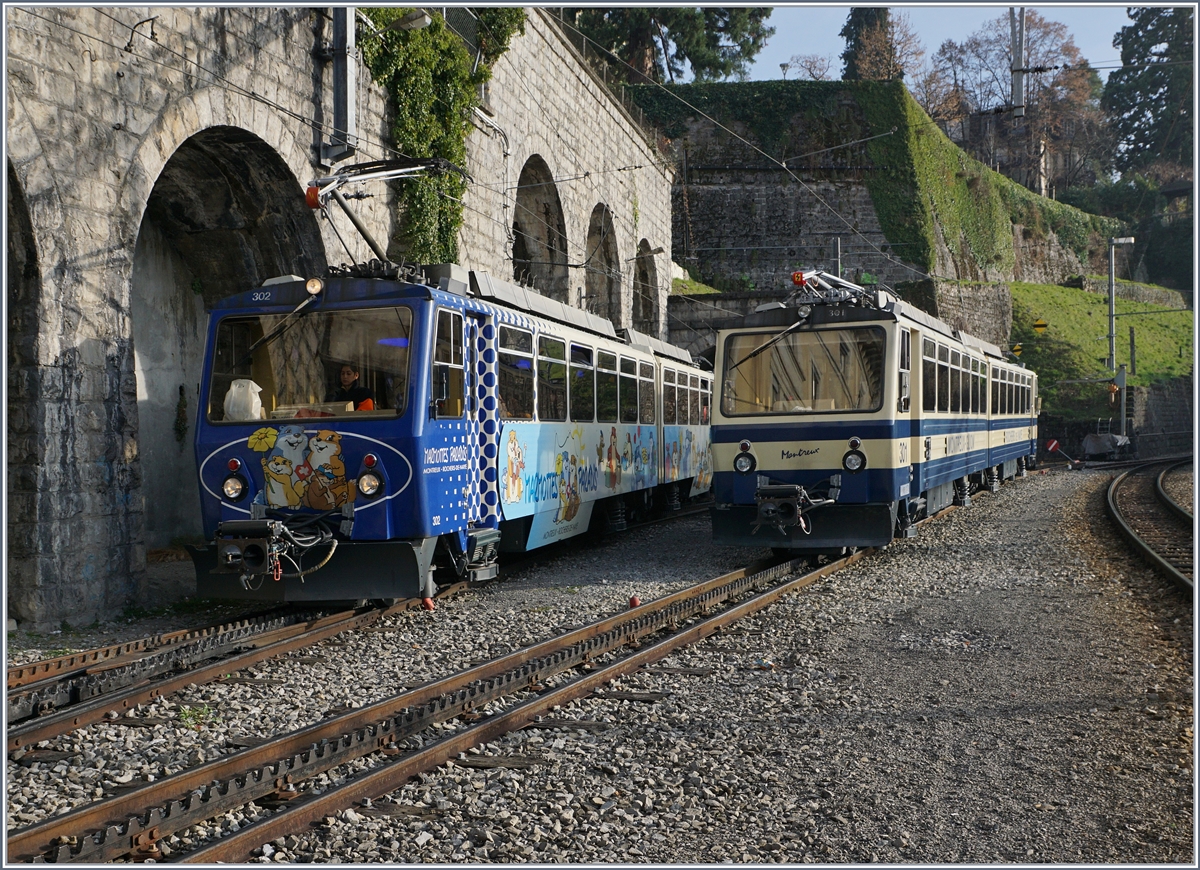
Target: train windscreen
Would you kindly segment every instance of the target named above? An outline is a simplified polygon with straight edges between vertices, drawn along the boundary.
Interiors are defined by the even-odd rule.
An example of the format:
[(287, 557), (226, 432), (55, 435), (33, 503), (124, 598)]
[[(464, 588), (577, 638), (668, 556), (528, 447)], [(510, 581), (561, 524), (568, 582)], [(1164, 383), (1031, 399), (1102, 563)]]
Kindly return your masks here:
[[(283, 315), (227, 316), (217, 326), (207, 406), (208, 419), (213, 422), (243, 422), (251, 420), (320, 417), (396, 417), (404, 413), (408, 392), (412, 310), (399, 307), (313, 312), (299, 316)], [(346, 366), (359, 376), (347, 387), (340, 374)]]
[(880, 410), (883, 403), (885, 332), (879, 326), (836, 329), (741, 333), (726, 337), (721, 398), (723, 415), (730, 416), (841, 412), (846, 411), (868, 412)]

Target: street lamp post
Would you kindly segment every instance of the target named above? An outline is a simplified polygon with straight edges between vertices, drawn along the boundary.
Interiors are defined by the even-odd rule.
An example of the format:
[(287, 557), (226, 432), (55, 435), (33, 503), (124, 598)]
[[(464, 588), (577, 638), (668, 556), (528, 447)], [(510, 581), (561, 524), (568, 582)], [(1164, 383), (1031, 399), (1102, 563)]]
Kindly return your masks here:
[(1135, 241), (1134, 237), (1110, 237), (1108, 241), (1108, 296), (1109, 318), (1108, 341), (1109, 345), (1107, 366), (1110, 371), (1116, 371), (1115, 342), (1115, 249), (1116, 245), (1132, 245)]

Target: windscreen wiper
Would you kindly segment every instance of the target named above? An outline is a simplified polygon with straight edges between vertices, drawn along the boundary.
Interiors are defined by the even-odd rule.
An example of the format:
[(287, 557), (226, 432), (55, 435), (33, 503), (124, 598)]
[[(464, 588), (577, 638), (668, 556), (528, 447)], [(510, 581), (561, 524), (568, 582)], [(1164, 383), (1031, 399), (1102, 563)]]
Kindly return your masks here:
[(728, 371), (732, 371), (738, 368), (739, 366), (770, 348), (787, 335), (804, 325), (805, 321), (798, 321), (774, 336), (752, 351), (736, 363), (729, 367)]
[(309, 295), (290, 312), (284, 318), (272, 331), (253, 343), (236, 365), (240, 365), (250, 360), (257, 349), (275, 339), (293, 322), (292, 318), (296, 316), (303, 309), (316, 300), (317, 295)]

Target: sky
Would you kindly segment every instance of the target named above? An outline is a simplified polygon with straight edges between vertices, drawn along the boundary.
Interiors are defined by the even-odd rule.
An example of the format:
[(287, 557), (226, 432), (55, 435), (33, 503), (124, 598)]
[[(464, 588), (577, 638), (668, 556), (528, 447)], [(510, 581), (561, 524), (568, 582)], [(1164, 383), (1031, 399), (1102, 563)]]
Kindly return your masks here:
[[(768, 22), (776, 31), (750, 68), (750, 80), (781, 79), (780, 64), (788, 62), (793, 55), (816, 54), (834, 57), (830, 78), (840, 78), (842, 67), (840, 56), (846, 44), (838, 34), (847, 19), (850, 5), (814, 4), (776, 5)], [(1065, 24), (1083, 56), (1095, 67), (1119, 65), (1120, 53), (1111, 46), (1114, 35), (1130, 21), (1126, 13), (1127, 4), (1097, 4), (1067, 3), (1032, 6), (1044, 19)], [(907, 14), (926, 51), (926, 61), (946, 39), (962, 41), (987, 21), (1008, 13), (1008, 5), (962, 4), (946, 3), (911, 5), (895, 3), (888, 6)], [(1109, 70), (1098, 69), (1101, 78), (1106, 80)], [(787, 77), (796, 78), (792, 70)]]

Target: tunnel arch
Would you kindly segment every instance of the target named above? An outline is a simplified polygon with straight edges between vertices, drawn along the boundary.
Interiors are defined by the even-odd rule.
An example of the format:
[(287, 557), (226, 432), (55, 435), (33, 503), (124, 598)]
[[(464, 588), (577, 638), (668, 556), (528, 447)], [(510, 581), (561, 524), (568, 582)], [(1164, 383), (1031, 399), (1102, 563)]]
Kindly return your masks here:
[(581, 306), (591, 312), (612, 321), (615, 326), (620, 326), (621, 304), (621, 275), (616, 233), (610, 209), (603, 202), (595, 206), (590, 217), (585, 254), (584, 297)]
[(517, 282), (531, 285), (544, 295), (562, 302), (569, 302), (569, 281), (565, 217), (553, 175), (544, 159), (535, 153), (526, 161), (519, 176), (513, 220), (513, 275)]
[(639, 243), (635, 263), (633, 279), (632, 326), (635, 330), (658, 337), (660, 332), (659, 321), (659, 292), (657, 272), (654, 256), (662, 249), (652, 249), (648, 240), (643, 238)]
[(7, 416), (6, 439), (7, 480), (7, 597), (10, 617), (24, 623), (37, 617), (37, 602), (33, 595), (37, 580), (33, 572), (38, 560), (38, 470), (41, 465), (39, 445), (38, 308), (41, 303), (42, 287), (36, 239), (32, 219), (24, 191), (11, 162), (7, 161), (6, 209), (8, 231), (6, 249), (7, 363)]
[(130, 282), (130, 318), (137, 389), (137, 426), (145, 544), (149, 551), (201, 534), (199, 498), (191, 446), (199, 392), (208, 309), (219, 299), (259, 286), (265, 279), (283, 274), (314, 275), (326, 272), (325, 252), (317, 222), (304, 201), (303, 187), (278, 153), (257, 135), (238, 127), (223, 125), (206, 128), (183, 141), (162, 167), (147, 198), (136, 238)]

